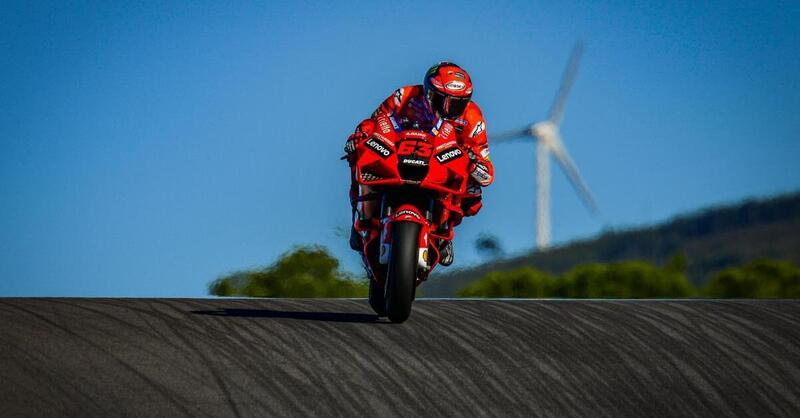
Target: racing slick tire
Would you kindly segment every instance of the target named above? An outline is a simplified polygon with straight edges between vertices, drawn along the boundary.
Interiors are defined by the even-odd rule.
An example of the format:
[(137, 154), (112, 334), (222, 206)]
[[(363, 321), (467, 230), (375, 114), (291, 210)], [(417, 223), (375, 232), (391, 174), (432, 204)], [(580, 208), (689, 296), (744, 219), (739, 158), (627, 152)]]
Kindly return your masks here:
[(385, 317), (387, 314), (386, 308), (385, 285), (370, 277), (369, 288), (369, 295), (368, 297), (369, 303), (374, 312), (380, 317)]
[(386, 312), (390, 321), (394, 323), (402, 323), (410, 317), (412, 303), (415, 295), (415, 286), (417, 270), (420, 225), (413, 222), (401, 222), (393, 224), (392, 245), (387, 275), (386, 294)]

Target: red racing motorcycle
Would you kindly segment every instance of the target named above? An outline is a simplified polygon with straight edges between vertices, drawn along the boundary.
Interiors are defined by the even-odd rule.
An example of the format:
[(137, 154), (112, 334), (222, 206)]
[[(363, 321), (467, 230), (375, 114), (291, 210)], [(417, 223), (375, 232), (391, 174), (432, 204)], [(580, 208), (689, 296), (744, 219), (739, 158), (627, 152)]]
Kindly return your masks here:
[[(431, 131), (407, 130), (397, 132), (382, 118), (375, 133), (356, 147), (355, 175), (361, 191), (358, 199), (356, 230), (362, 238), (364, 264), (370, 278), (369, 303), (378, 316), (387, 316), (393, 322), (403, 322), (409, 317), (417, 286), (427, 279), (440, 260), (439, 247), (441, 240), (453, 240), (453, 226), (464, 216), (459, 203), (467, 188), (469, 160), (468, 152), (457, 143), (453, 127), (448, 123), (440, 124)], [(372, 211), (380, 211), (368, 217), (363, 215), (368, 204)]]

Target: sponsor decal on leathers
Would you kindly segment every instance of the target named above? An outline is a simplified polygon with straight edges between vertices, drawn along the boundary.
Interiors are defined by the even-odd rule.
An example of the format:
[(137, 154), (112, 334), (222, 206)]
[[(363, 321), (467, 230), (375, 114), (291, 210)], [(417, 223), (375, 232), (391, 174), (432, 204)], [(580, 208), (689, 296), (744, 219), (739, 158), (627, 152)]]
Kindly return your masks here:
[(439, 134), (440, 137), (445, 138), (449, 138), (452, 133), (454, 129), (453, 125), (450, 123), (444, 123), (441, 128)]
[(443, 151), (435, 156), (439, 163), (446, 163), (463, 156), (463, 151), (458, 148), (454, 148)]
[(394, 94), (394, 102), (396, 106), (400, 106), (403, 96), (403, 89), (398, 89)]
[(366, 145), (383, 159), (388, 158), (393, 153), (388, 147), (374, 139), (375, 138), (370, 138), (366, 143)]
[(475, 137), (485, 131), (485, 123), (484, 121), (481, 121), (477, 122), (470, 135), (470, 137)]
[(389, 122), (387, 117), (379, 117), (378, 120), (378, 124), (383, 134), (387, 134), (392, 131), (392, 128)]
[(389, 115), (389, 119), (395, 131), (399, 131), (401, 130), (394, 116), (393, 115)]

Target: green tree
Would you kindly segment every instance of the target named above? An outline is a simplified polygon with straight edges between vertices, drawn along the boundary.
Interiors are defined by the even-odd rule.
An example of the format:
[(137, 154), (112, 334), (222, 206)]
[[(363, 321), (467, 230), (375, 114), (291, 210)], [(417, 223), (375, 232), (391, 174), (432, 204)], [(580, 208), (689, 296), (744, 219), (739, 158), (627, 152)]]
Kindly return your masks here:
[(800, 298), (800, 268), (791, 262), (774, 260), (758, 260), (740, 267), (728, 268), (717, 274), (707, 283), (703, 290), (703, 295), (708, 297), (731, 298)]
[(285, 297), (290, 298), (337, 297), (366, 297), (369, 284), (365, 281), (356, 281), (349, 275), (339, 269), (339, 261), (331, 255), (326, 248), (319, 246), (300, 246), (284, 254), (271, 266), (261, 269), (237, 272), (218, 278), (209, 284), (209, 294), (222, 296)]
[(564, 275), (559, 281), (555, 296), (574, 298), (658, 298), (689, 297), (695, 292), (684, 273), (673, 264), (666, 268), (660, 268), (644, 261), (626, 261), (622, 262), (605, 264), (596, 263), (579, 266)]
[(458, 292), (458, 297), (502, 297), (525, 298), (539, 298), (552, 296), (555, 280), (551, 275), (529, 267), (524, 267), (512, 271), (504, 272), (491, 272), (479, 280), (470, 284)]
[(666, 271), (674, 272), (686, 275), (688, 267), (688, 258), (684, 252), (679, 252), (672, 256), (664, 267)]
[(682, 260), (677, 256), (667, 267), (662, 269), (644, 261), (631, 261), (607, 264), (596, 263), (579, 266), (559, 278), (546, 273), (527, 267), (509, 271), (498, 271), (489, 273), (479, 280), (470, 284), (458, 292), (459, 297), (517, 297), (521, 298), (540, 297), (591, 298), (648, 298), (687, 297), (693, 295), (695, 291), (682, 271)]

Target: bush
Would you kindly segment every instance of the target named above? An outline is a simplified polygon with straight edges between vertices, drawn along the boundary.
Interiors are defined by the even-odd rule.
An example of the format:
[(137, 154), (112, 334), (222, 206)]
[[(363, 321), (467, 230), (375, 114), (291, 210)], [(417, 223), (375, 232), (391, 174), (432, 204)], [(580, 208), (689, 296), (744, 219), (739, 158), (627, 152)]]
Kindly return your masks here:
[(666, 268), (662, 269), (642, 261), (628, 261), (619, 263), (605, 264), (590, 264), (577, 267), (559, 278), (532, 268), (526, 267), (506, 272), (492, 272), (458, 292), (459, 297), (496, 297), (529, 298), (559, 297), (572, 298), (662, 298), (691, 296), (695, 291), (678, 265), (671, 264)]
[(209, 284), (209, 294), (223, 296), (284, 297), (289, 298), (338, 297), (365, 297), (368, 292), (368, 283), (364, 281), (356, 281), (348, 274), (339, 270), (339, 261), (329, 254), (328, 250), (320, 246), (302, 246), (284, 254), (271, 266), (258, 270), (237, 272), (217, 279)]
[(551, 296), (555, 285), (555, 279), (549, 274), (527, 267), (507, 272), (491, 272), (481, 279), (458, 291), (458, 297), (493, 297), (538, 298)]
[(715, 275), (707, 284), (703, 290), (703, 295), (708, 297), (729, 298), (800, 298), (800, 268), (790, 262), (773, 260), (759, 260), (740, 267), (729, 268)]
[(694, 289), (688, 281), (685, 274), (673, 268), (660, 268), (643, 261), (627, 261), (618, 263), (604, 264), (590, 264), (577, 267), (566, 274), (560, 280), (554, 296), (574, 298), (661, 298), (688, 297), (694, 293)]

